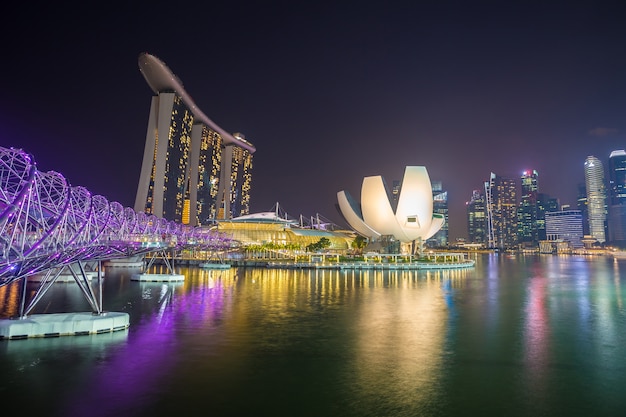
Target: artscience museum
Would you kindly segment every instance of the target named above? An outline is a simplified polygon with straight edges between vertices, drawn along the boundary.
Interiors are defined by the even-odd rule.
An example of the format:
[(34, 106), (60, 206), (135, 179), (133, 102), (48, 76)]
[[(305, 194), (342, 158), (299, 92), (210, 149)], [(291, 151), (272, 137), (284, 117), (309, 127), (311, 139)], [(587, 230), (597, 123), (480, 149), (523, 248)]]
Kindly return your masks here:
[(369, 239), (370, 244), (380, 242), (383, 249), (389, 250), (393, 242), (399, 242), (399, 249), (401, 253), (415, 253), (422, 248), (422, 243), (441, 229), (445, 221), (444, 216), (433, 212), (433, 197), (431, 183), (427, 170), (424, 166), (407, 166), (396, 198), (393, 198), (382, 176), (370, 176), (364, 178), (361, 189), (360, 204), (346, 191), (339, 191), (337, 195), (339, 208), (346, 221), (356, 232)]

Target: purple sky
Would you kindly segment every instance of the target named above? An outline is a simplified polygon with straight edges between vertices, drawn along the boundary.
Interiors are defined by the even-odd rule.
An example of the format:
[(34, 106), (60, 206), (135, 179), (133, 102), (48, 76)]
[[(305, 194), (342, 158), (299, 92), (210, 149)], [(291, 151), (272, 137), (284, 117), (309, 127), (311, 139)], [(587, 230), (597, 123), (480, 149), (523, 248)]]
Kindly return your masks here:
[(125, 206), (133, 206), (143, 151), (151, 92), (139, 71), (136, 58), (143, 50), (161, 58), (179, 78), (202, 111), (228, 132), (242, 132), (255, 146), (251, 211), (268, 211), (278, 201), (291, 216), (320, 214), (340, 224), (342, 219), (335, 210), (336, 192), (345, 189), (358, 199), (363, 176), (383, 175), (389, 184), (402, 177), (405, 165), (426, 165), (432, 180), (441, 180), (450, 197), (450, 240), (466, 235), (465, 200), (493, 173), (518, 178), (525, 169), (539, 171), (539, 190), (574, 205), (586, 155), (595, 155), (606, 163), (611, 150), (625, 148), (626, 84), (626, 14), (618, 2), (597, 2), (587, 5), (501, 2), (473, 4), (466, 2), (253, 2), (144, 2), (111, 2), (63, 10), (57, 4), (34, 7), (29, 3), (7, 9), (0, 33), (4, 39), (0, 104), (0, 146), (21, 148), (33, 154), (41, 171), (61, 171), (72, 185), (81, 185)]

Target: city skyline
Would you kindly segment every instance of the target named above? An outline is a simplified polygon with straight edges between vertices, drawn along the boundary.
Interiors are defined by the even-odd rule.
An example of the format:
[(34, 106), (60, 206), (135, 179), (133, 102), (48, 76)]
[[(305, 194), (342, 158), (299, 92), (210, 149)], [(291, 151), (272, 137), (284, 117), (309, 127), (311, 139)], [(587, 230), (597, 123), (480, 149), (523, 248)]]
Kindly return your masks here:
[[(623, 118), (626, 110), (626, 60), (621, 51), (626, 35), (622, 11), (607, 4), (561, 6), (517, 4), (469, 5), (458, 1), (432, 5), (363, 4), (289, 5), (195, 5), (192, 16), (184, 3), (173, 8), (157, 2), (149, 7), (134, 2), (126, 6), (77, 10), (80, 19), (50, 5), (27, 11), (10, 5), (8, 24), (2, 29), (8, 43), (2, 75), (8, 81), (0, 101), (0, 145), (21, 148), (33, 154), (41, 170), (59, 171), (74, 185), (79, 185), (132, 208), (139, 178), (151, 92), (135, 63), (141, 51), (159, 56), (185, 83), (185, 88), (210, 118), (229, 133), (242, 132), (256, 147), (250, 212), (268, 211), (278, 201), (292, 216), (317, 214), (342, 224), (335, 207), (338, 190), (359, 190), (362, 177), (376, 175), (399, 180), (406, 165), (423, 165), (449, 195), (449, 242), (467, 235), (465, 204), (493, 173), (518, 180), (526, 170), (537, 170), (539, 190), (575, 208), (578, 184), (584, 182), (584, 160), (591, 154), (607, 165), (611, 151), (626, 148)], [(174, 36), (174, 23), (185, 21), (185, 30)], [(169, 18), (172, 27), (160, 22)]]

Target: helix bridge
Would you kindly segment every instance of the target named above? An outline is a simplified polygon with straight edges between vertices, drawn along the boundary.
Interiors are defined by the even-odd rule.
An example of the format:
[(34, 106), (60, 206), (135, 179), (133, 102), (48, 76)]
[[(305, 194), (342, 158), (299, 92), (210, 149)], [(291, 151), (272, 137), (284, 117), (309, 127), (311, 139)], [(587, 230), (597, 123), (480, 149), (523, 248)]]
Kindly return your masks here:
[(131, 209), (115, 201), (111, 202), (101, 195), (95, 195), (82, 186), (71, 186), (62, 174), (53, 171), (43, 172), (39, 171), (32, 156), (21, 149), (0, 147), (0, 287), (22, 280), (24, 295), (27, 279), (37, 274), (46, 276), (29, 305), (22, 305), (19, 316), (25, 316), (42, 296), (62, 271), (69, 271), (74, 277), (96, 313), (102, 313), (102, 300), (96, 296), (85, 272), (89, 265), (97, 264), (98, 281), (101, 282), (101, 261), (137, 256), (155, 252), (191, 247), (209, 250), (214, 250), (230, 246), (229, 237), (207, 228), (184, 225)]

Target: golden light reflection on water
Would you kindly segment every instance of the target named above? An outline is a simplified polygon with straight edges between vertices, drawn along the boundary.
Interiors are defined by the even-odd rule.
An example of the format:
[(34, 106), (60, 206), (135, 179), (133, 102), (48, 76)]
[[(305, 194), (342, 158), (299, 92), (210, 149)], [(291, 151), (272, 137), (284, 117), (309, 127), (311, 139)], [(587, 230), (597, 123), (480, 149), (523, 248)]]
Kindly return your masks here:
[(15, 282), (11, 284), (4, 286), (0, 286), (0, 318), (7, 318), (14, 317), (18, 315), (19, 308), (20, 290), (20, 282)]
[[(411, 408), (434, 401), (438, 395), (446, 328), (450, 312), (448, 296), (451, 289), (463, 288), (467, 271), (382, 271), (298, 270), (251, 268), (216, 270), (182, 267), (176, 271), (185, 275), (184, 283), (171, 284), (130, 282), (128, 275), (110, 273), (105, 277), (106, 284), (117, 291), (109, 294), (113, 297), (128, 297), (133, 293), (133, 309), (129, 310), (136, 324), (129, 329), (137, 340), (148, 334), (176, 335), (142, 347), (144, 355), (172, 348), (180, 343), (203, 347), (183, 356), (187, 361), (179, 364), (178, 372), (196, 373), (200, 369), (222, 381), (242, 381), (254, 367), (265, 366), (291, 370), (283, 361), (315, 361), (332, 377), (323, 380), (326, 384), (333, 380), (342, 381), (340, 386), (349, 387), (345, 404), (372, 402), (366, 407), (375, 411), (381, 407)], [(17, 304), (19, 286), (0, 288), (12, 296), (3, 297)], [(65, 293), (76, 285), (56, 284), (61, 294), (80, 299), (80, 293)], [(316, 367), (311, 367), (310, 378), (320, 378)], [(206, 358), (220, 357), (219, 368)]]
[[(324, 343), (333, 343), (334, 336), (319, 334), (312, 340), (311, 335), (283, 334), (284, 329), (292, 328), (294, 320), (300, 322), (299, 332), (312, 332), (311, 327), (318, 326), (334, 327), (328, 331), (340, 332), (346, 359), (342, 364), (343, 369), (337, 379), (350, 379), (346, 385), (353, 387), (353, 401), (372, 403), (364, 407), (375, 410), (385, 406), (414, 408), (420, 404), (430, 404), (438, 398), (445, 337), (450, 309), (449, 291), (465, 285), (464, 281), (467, 271), (362, 271), (256, 269), (245, 271), (241, 278), (245, 280), (246, 296), (256, 307), (242, 315), (253, 314), (247, 321), (269, 330), (274, 329), (272, 334), (265, 334), (256, 340), (257, 347), (265, 345), (265, 349), (274, 349), (279, 342), (272, 338), (293, 338), (295, 345), (300, 338), (306, 339), (308, 346), (299, 348), (302, 355), (324, 352)], [(342, 320), (342, 314), (349, 314), (350, 328), (343, 328), (339, 325), (329, 325), (320, 319)], [(386, 386), (390, 389), (381, 391), (381, 386)], [(345, 303), (350, 305), (345, 309), (341, 308)]]
[[(355, 389), (361, 390), (360, 397), (372, 402), (371, 407), (380, 407), (380, 402), (400, 409), (433, 402), (438, 395), (439, 378), (441, 370), (444, 340), (449, 311), (446, 307), (442, 285), (443, 272), (429, 272), (416, 276), (409, 272), (392, 272), (370, 273), (370, 283), (359, 304), (356, 354), (355, 367)], [(390, 387), (389, 392), (381, 393), (380, 386)], [(419, 291), (406, 291), (412, 289)]]

